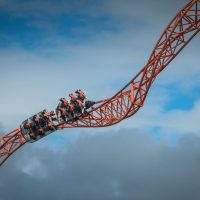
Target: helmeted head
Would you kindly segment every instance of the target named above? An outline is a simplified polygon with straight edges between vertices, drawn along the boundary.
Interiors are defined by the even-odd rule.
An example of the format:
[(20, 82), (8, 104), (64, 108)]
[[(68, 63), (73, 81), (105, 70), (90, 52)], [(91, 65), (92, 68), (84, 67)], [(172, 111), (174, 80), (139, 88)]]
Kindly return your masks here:
[(84, 94), (84, 93), (81, 89), (77, 89), (75, 93), (78, 94)]
[(37, 122), (39, 122), (40, 119), (39, 116), (35, 115), (34, 117), (34, 121)]
[(55, 113), (56, 112), (52, 111), (51, 110), (50, 115), (55, 115)]
[(80, 89), (78, 89), (78, 91), (77, 89), (75, 93), (82, 99), (85, 99), (86, 97), (85, 93)]
[(26, 126), (29, 127), (31, 126), (31, 124), (29, 120), (26, 120), (25, 123)]
[(62, 103), (68, 103), (67, 99), (65, 98), (61, 98), (60, 101)]
[(73, 101), (75, 99), (75, 95), (72, 93), (70, 93), (69, 96)]
[(47, 111), (45, 108), (42, 112), (42, 116), (43, 115), (48, 112)]

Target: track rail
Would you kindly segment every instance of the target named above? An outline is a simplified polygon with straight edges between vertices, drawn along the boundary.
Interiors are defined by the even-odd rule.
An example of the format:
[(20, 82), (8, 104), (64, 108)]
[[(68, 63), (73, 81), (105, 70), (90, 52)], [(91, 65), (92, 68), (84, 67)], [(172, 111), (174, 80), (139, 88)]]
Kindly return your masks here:
[[(196, 35), (200, 32), (200, 0), (190, 0), (177, 14), (172, 20), (162, 34), (154, 48), (150, 57), (147, 63), (135, 77), (118, 92), (110, 98), (98, 101), (90, 111), (75, 119), (67, 121), (58, 125), (57, 128), (58, 130), (66, 128), (78, 128), (89, 127), (93, 128), (111, 126), (135, 114), (143, 105), (149, 90), (154, 81), (159, 73), (168, 66), (168, 65), (181, 51), (192, 39)], [(20, 127), (4, 135), (0, 140), (0, 166), (5, 162), (7, 158), (19, 148), (26, 143), (26, 142), (20, 131)]]
[(6, 161), (8, 157), (12, 154), (18, 149), (26, 143), (26, 142), (20, 131), (20, 128), (18, 128), (6, 134), (1, 138), (0, 139), (0, 166)]

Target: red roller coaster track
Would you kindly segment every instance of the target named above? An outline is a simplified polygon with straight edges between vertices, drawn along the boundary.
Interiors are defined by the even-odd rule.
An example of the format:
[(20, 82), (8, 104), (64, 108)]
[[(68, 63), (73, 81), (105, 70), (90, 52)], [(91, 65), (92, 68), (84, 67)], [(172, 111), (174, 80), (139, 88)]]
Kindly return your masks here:
[[(58, 125), (57, 124), (57, 129), (87, 127), (94, 127), (92, 128), (111, 126), (133, 115), (142, 107), (148, 92), (156, 77), (181, 51), (192, 39), (200, 30), (200, 0), (190, 0), (177, 14), (164, 31), (157, 43), (147, 63), (135, 77), (118, 92), (110, 98), (98, 101), (92, 108), (91, 110), (84, 114), (77, 119), (72, 119)], [(8, 159), (8, 157), (23, 145), (27, 142), (26, 141), (21, 133), (20, 128), (18, 128), (4, 135), (0, 140), (0, 166)]]

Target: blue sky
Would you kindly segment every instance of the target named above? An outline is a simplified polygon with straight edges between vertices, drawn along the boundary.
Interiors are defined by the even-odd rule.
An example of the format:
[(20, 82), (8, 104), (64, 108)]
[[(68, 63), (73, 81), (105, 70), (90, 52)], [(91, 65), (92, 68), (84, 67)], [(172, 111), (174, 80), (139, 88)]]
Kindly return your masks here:
[[(81, 87), (86, 90), (89, 98), (96, 100), (111, 96), (136, 74), (139, 69), (145, 65), (153, 47), (163, 30), (171, 19), (186, 1), (180, 0), (175, 6), (171, 0), (167, 3), (163, 1), (153, 1), (147, 8), (145, 0), (141, 2), (127, 1), (124, 5), (120, 0), (114, 1), (80, 1), (76, 2), (66, 1), (20, 1), (2, 1), (0, 3), (0, 56), (1, 60), (0, 73), (1, 92), (2, 96), (0, 106), (1, 110), (0, 119), (4, 130), (8, 131), (19, 125), (21, 121), (44, 108), (52, 109), (56, 107), (59, 98)], [(196, 122), (199, 115), (197, 111), (200, 105), (199, 82), (200, 73), (198, 60), (200, 39), (198, 35), (157, 79), (149, 94), (144, 107), (136, 116), (110, 129), (133, 128), (152, 132), (152, 136), (156, 132), (161, 135), (182, 134), (190, 132), (198, 134), (200, 130)], [(59, 135), (67, 134), (72, 130), (67, 130)], [(155, 5), (161, 8), (156, 9)], [(77, 129), (77, 133), (82, 132)]]
[[(26, 144), (13, 155), (0, 169), (0, 199), (10, 200), (19, 199), (42, 200), (46, 199), (71, 200), (83, 199), (90, 200), (114, 200), (118, 199), (165, 200), (174, 199), (189, 200), (199, 200), (200, 176), (199, 172), (200, 164), (200, 75), (199, 56), (200, 38), (198, 34), (173, 62), (159, 75), (151, 88), (144, 105), (136, 115), (114, 126), (100, 129), (68, 129), (59, 131), (33, 144)], [(66, 97), (69, 93), (81, 88), (85, 90), (89, 99), (98, 100), (110, 97), (123, 87), (146, 63), (156, 42), (163, 31), (172, 18), (188, 0), (141, 0), (79, 0), (75, 1), (67, 0), (0, 0), (0, 94), (0, 134), (5, 133), (19, 126), (22, 121), (45, 108), (52, 111), (57, 105), (60, 97)]]

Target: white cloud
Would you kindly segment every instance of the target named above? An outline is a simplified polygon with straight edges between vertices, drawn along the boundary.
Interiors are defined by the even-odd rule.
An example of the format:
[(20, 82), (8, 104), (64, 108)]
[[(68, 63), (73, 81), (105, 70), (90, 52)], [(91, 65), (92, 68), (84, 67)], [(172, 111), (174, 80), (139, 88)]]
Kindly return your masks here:
[[(193, 199), (198, 200), (200, 196), (199, 185), (199, 170), (200, 162), (199, 158), (200, 148), (200, 138), (192, 134), (191, 135), (183, 136), (178, 141), (178, 146), (171, 146), (164, 140), (158, 144), (147, 134), (130, 129), (130, 130), (123, 129), (119, 131), (113, 131), (114, 135), (109, 131), (92, 137), (84, 134), (76, 143), (70, 146), (67, 152), (66, 147), (62, 148), (59, 152), (55, 152), (44, 147), (40, 148), (30, 145), (24, 146), (22, 151), (17, 153), (5, 163), (1, 169), (0, 190), (0, 197), (6, 199), (27, 199), (27, 195), (30, 200), (35, 199), (57, 199), (62, 200), (67, 198), (71, 200), (83, 199), (92, 200), (96, 199), (98, 200), (103, 199), (108, 200), (121, 199), (162, 200), (176, 199), (178, 197), (183, 200)], [(45, 179), (41, 173), (41, 166), (45, 171)], [(28, 166), (31, 165), (24, 173), (24, 166)], [(34, 165), (39, 165), (36, 169)], [(35, 161), (40, 164), (32, 163)], [(35, 168), (34, 172), (30, 169)]]

